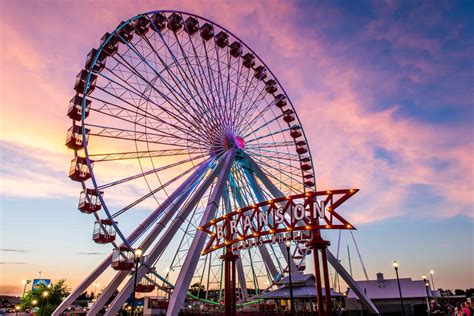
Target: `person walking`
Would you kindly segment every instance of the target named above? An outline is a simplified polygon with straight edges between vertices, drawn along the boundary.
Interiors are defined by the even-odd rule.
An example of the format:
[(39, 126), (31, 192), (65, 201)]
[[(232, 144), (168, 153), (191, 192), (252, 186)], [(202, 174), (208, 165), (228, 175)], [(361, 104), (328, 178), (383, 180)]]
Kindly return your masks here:
[(463, 303), (463, 305), (462, 310), (465, 316), (471, 316), (472, 314), (472, 310), (471, 312), (469, 301), (468, 303), (467, 301)]
[(455, 307), (454, 312), (454, 316), (464, 316), (463, 310), (462, 309), (461, 304), (457, 304)]

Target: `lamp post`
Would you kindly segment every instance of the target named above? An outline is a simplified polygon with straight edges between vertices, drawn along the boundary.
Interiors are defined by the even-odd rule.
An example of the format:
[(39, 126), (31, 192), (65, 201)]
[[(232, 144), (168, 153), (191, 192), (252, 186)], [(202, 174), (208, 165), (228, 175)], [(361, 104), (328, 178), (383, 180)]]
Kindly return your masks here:
[(94, 283), (95, 291), (94, 295), (97, 300), (97, 295), (98, 297), (97, 293), (97, 289), (100, 285), (101, 284), (96, 282)]
[(400, 283), (398, 271), (398, 265), (399, 267), (397, 260), (393, 261), (393, 266), (395, 270), (397, 279), (398, 286), (400, 298), (402, 313), (403, 316), (405, 316), (405, 313), (403, 299)]
[(430, 270), (431, 280), (433, 286), (433, 290), (437, 289), (436, 288), (434, 282), (434, 275), (433, 277), (434, 273), (434, 270)]
[(290, 251), (291, 241), (289, 240), (287, 240), (285, 244), (286, 244), (287, 253), (288, 259), (288, 266), (289, 278), (290, 296), (291, 315), (293, 316), (295, 315), (293, 297), (292, 274), (291, 276)]
[(37, 300), (35, 298), (34, 301), (33, 299), (31, 303), (32, 305), (32, 306), (30, 310), (30, 314), (32, 314), (31, 311), (32, 308), (34, 314), (34, 310), (37, 304)]
[(134, 252), (135, 267), (134, 278), (134, 283), (132, 297), (132, 308), (131, 310), (132, 316), (134, 315), (135, 299), (135, 294), (137, 283), (137, 276), (138, 268), (141, 257), (143, 253), (143, 251), (141, 248), (137, 248)]
[(30, 282), (31, 284), (31, 280), (22, 280), (22, 283), (24, 286), (22, 297), (23, 298), (25, 294), (26, 290), (26, 287)]
[(44, 314), (44, 309), (46, 300), (49, 294), (49, 292), (47, 291), (43, 291), (42, 295), (43, 297), (42, 305), (41, 310), (41, 316), (45, 315)]
[(20, 310), (20, 306), (18, 305), (15, 306), (16, 315), (18, 315), (18, 311)]
[(425, 285), (426, 295), (426, 302), (428, 314), (430, 313), (430, 309), (429, 296), (429, 282), (427, 280), (427, 276), (424, 274), (422, 274), (422, 278)]

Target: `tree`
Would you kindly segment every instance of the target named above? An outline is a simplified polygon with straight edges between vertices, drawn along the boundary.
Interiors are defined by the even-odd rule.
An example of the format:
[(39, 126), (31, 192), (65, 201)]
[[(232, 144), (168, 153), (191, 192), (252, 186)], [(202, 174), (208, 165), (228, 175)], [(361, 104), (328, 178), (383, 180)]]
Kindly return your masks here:
[(454, 294), (457, 295), (466, 295), (466, 292), (464, 290), (460, 289), (455, 289)]
[(193, 295), (200, 298), (204, 298), (205, 296), (205, 287), (200, 283), (195, 283), (190, 286), (189, 292)]
[[(50, 283), (52, 285), (48, 286), (41, 284), (36, 288), (29, 291), (22, 297), (21, 302), (21, 306), (23, 310), (38, 307), (40, 315), (50, 315), (69, 293), (65, 280), (59, 280), (56, 284)], [(46, 292), (49, 294), (46, 297), (42, 294)], [(36, 301), (36, 304), (33, 302)]]

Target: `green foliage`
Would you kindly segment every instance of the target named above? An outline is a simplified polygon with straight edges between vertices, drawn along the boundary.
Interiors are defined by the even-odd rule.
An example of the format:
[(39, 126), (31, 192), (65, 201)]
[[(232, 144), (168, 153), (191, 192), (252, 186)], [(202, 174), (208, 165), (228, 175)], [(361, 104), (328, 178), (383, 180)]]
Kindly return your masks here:
[[(65, 280), (60, 280), (56, 283), (48, 287), (42, 284), (37, 288), (29, 291), (25, 293), (21, 300), (21, 306), (22, 310), (34, 308), (38, 308), (38, 313), (41, 315), (51, 315), (56, 308), (69, 293)], [(42, 294), (46, 292), (49, 294), (46, 297)], [(33, 303), (36, 301), (36, 304)]]
[(195, 283), (190, 286), (189, 291), (192, 294), (200, 298), (205, 298), (205, 288), (202, 284), (198, 283)]

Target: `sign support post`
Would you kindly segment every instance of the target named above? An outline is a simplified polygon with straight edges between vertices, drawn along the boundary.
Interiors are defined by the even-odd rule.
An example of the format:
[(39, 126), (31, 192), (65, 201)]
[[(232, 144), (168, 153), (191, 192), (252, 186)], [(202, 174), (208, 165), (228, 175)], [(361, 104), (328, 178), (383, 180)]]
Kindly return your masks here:
[(240, 257), (232, 252), (231, 246), (227, 246), (225, 254), (220, 257), (224, 262), (224, 316), (236, 316), (236, 260)]

